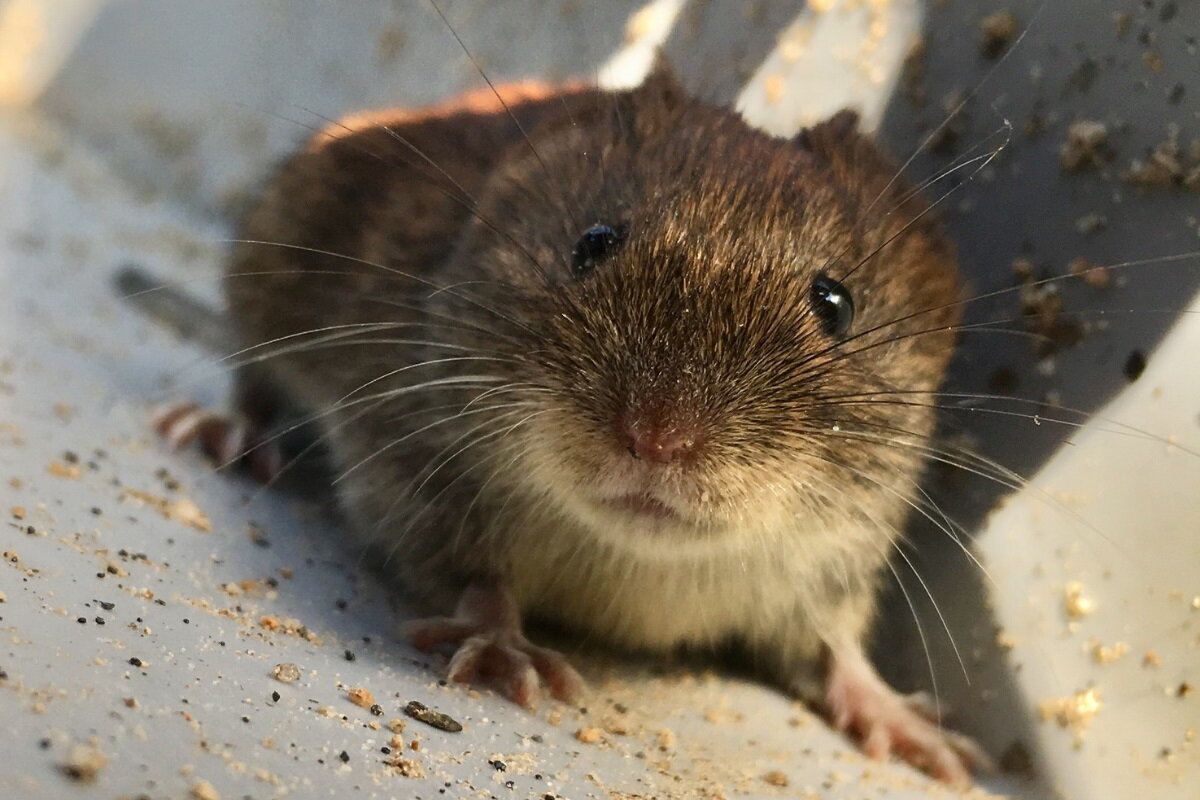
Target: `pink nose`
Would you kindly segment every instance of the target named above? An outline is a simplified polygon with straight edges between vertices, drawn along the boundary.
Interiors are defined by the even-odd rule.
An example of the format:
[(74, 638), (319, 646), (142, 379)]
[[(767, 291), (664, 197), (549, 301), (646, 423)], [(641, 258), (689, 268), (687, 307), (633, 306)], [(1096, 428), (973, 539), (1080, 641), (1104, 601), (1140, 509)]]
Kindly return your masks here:
[(665, 430), (656, 426), (633, 424), (625, 427), (621, 438), (628, 451), (637, 459), (660, 464), (670, 463), (686, 456), (696, 448), (696, 438), (693, 432), (685, 430)]

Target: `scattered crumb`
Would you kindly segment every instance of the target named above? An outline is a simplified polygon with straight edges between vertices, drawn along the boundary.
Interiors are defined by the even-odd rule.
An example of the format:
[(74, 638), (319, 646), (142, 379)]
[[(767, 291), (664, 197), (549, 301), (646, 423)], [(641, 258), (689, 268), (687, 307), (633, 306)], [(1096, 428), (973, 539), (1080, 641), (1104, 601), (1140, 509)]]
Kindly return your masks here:
[(79, 479), (81, 475), (81, 470), (79, 466), (75, 464), (68, 464), (61, 461), (52, 461), (47, 468), (49, 473), (56, 477), (71, 479)]
[(401, 718), (394, 718), (389, 720), (386, 727), (392, 734), (399, 734), (403, 733), (406, 727), (406, 721)]
[(1111, 274), (1107, 267), (1094, 265), (1086, 259), (1080, 257), (1072, 260), (1068, 265), (1068, 270), (1071, 275), (1079, 276), (1086, 284), (1095, 288), (1105, 288), (1111, 284)]
[(299, 668), (294, 663), (283, 663), (275, 665), (272, 671), (272, 676), (278, 681), (285, 683), (291, 683), (299, 679), (301, 675)]
[(1067, 584), (1064, 591), (1064, 608), (1070, 620), (1079, 620), (1091, 614), (1095, 607), (1093, 600), (1085, 595), (1083, 584), (1078, 581), (1072, 581)]
[(609, 714), (604, 716), (601, 722), (604, 731), (610, 734), (621, 736), (629, 735), (632, 731), (629, 720), (618, 714)]
[(23, 520), (26, 516), (26, 510), (24, 506), (13, 506), (10, 510), (11, 515), (18, 520)]
[(1038, 280), (1035, 265), (1027, 259), (1019, 258), (1012, 262), (1012, 269), (1019, 282), (1018, 299), (1024, 327), (1036, 335), (1033, 339), (1035, 354), (1043, 360), (1063, 348), (1077, 345), (1084, 337), (1085, 331), (1079, 320), (1063, 311), (1063, 298), (1056, 283)]
[(196, 800), (220, 800), (220, 795), (210, 782), (204, 780), (200, 780), (192, 785), (189, 792), (190, 796)]
[[(1145, 160), (1135, 158), (1121, 177), (1127, 183), (1142, 189), (1161, 188), (1181, 188), (1193, 191), (1200, 191), (1200, 153), (1187, 153), (1179, 142), (1180, 130), (1177, 125), (1169, 125), (1166, 139), (1157, 144)], [(1198, 150), (1194, 144), (1192, 150)]]
[(64, 775), (72, 780), (84, 783), (90, 783), (94, 782), (107, 763), (107, 758), (94, 747), (87, 745), (74, 745), (67, 757), (60, 765), (60, 770)]
[(1077, 745), (1081, 744), (1082, 735), (1101, 708), (1101, 700), (1097, 689), (1091, 688), (1076, 693), (1072, 696), (1041, 701), (1038, 706), (1039, 715), (1043, 721), (1054, 720), (1061, 728), (1073, 730)]
[(677, 736), (673, 730), (664, 728), (657, 731), (655, 735), (655, 740), (659, 749), (663, 751), (669, 751), (674, 749), (677, 744)]
[(1094, 661), (1099, 664), (1108, 664), (1116, 661), (1128, 654), (1129, 648), (1127, 644), (1123, 642), (1117, 642), (1110, 646), (1099, 643), (1095, 643), (1092, 649), (1092, 653)]
[(1083, 235), (1095, 233), (1102, 230), (1107, 227), (1108, 221), (1106, 217), (1099, 214), (1093, 213), (1078, 218), (1075, 223), (1077, 232)]
[(321, 644), (320, 638), (296, 618), (282, 618), (272, 615), (264, 615), (257, 620), (261, 628), (272, 631), (279, 631), (305, 640), (315, 644)]
[(789, 783), (788, 775), (778, 770), (773, 770), (766, 773), (762, 776), (763, 781), (770, 785), (780, 787), (787, 787)]
[(786, 85), (784, 76), (777, 74), (773, 74), (765, 77), (763, 81), (763, 85), (766, 101), (770, 105), (776, 105), (784, 98)]
[(408, 778), (424, 778), (426, 773), (421, 763), (417, 760), (397, 755), (385, 760), (384, 763), (397, 775)]
[(1063, 168), (1069, 171), (1078, 171), (1089, 168), (1099, 168), (1112, 159), (1112, 153), (1108, 144), (1108, 128), (1104, 123), (1093, 120), (1080, 120), (1071, 124), (1067, 131), (1067, 138), (1060, 151), (1060, 162)]
[(1016, 17), (1011, 11), (1003, 10), (988, 15), (982, 19), (979, 25), (981, 36), (981, 52), (987, 58), (994, 59), (1003, 53), (1011, 43), (1018, 31), (1018, 21)]
[(356, 705), (363, 708), (369, 708), (375, 704), (375, 699), (372, 692), (368, 689), (359, 687), (360, 688), (352, 688), (347, 691), (347, 696), (350, 701)]
[(1162, 663), (1161, 658), (1155, 650), (1148, 650), (1143, 654), (1142, 661), (1142, 666), (1148, 668), (1156, 668), (1161, 667)]
[(176, 500), (171, 500), (144, 491), (132, 489), (125, 489), (121, 496), (122, 500), (131, 499), (136, 500), (157, 510), (163, 517), (204, 532), (212, 532), (211, 522), (205, 513), (189, 499), (183, 498)]
[(574, 735), (577, 740), (586, 744), (595, 744), (603, 740), (603, 733), (600, 728), (594, 727), (584, 727), (577, 730)]
[(1143, 53), (1143, 63), (1151, 72), (1158, 73), (1162, 73), (1164, 66), (1164, 60), (1161, 54), (1156, 51), (1147, 51)]
[(1011, 650), (1017, 647), (1018, 643), (1017, 639), (1005, 630), (999, 630), (996, 635), (996, 642), (999, 647), (1004, 650)]

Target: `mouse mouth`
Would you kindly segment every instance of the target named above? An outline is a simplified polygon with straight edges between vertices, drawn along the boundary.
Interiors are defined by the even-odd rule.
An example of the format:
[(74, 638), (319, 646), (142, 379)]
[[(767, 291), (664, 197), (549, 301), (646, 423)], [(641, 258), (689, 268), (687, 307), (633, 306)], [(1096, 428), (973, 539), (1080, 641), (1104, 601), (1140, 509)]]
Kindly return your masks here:
[(604, 499), (603, 504), (608, 508), (617, 510), (636, 516), (664, 520), (679, 519), (680, 515), (673, 509), (650, 494), (642, 493), (632, 493)]

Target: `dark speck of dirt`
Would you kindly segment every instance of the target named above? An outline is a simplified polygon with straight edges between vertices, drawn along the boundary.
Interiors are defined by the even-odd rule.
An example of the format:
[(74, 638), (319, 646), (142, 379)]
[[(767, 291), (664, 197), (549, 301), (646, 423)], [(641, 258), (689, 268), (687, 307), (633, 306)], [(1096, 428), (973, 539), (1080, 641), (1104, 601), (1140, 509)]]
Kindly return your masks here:
[(462, 725), (451, 717), (443, 713), (430, 709), (418, 701), (411, 701), (404, 707), (404, 713), (409, 717), (443, 731), (450, 732), (462, 732)]
[(1125, 377), (1131, 382), (1137, 380), (1143, 372), (1147, 363), (1145, 355), (1139, 350), (1134, 350), (1129, 355), (1126, 360), (1123, 370)]
[(1098, 63), (1093, 59), (1089, 57), (1083, 60), (1070, 76), (1068, 80), (1068, 85), (1079, 92), (1084, 93), (1088, 92), (1097, 77), (1098, 71)]
[(351, 662), (355, 661), (356, 657), (355, 653), (348, 649), (344, 650), (344, 657), (346, 661)]

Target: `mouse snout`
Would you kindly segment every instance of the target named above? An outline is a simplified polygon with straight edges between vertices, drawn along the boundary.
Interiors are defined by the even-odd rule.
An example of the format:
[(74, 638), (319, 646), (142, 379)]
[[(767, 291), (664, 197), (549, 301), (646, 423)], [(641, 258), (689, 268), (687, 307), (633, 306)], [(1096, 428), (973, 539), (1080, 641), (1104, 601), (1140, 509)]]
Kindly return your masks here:
[(635, 459), (653, 464), (666, 464), (691, 460), (703, 444), (703, 436), (697, 426), (668, 412), (653, 415), (633, 414), (622, 415), (617, 421), (615, 431), (619, 445)]

